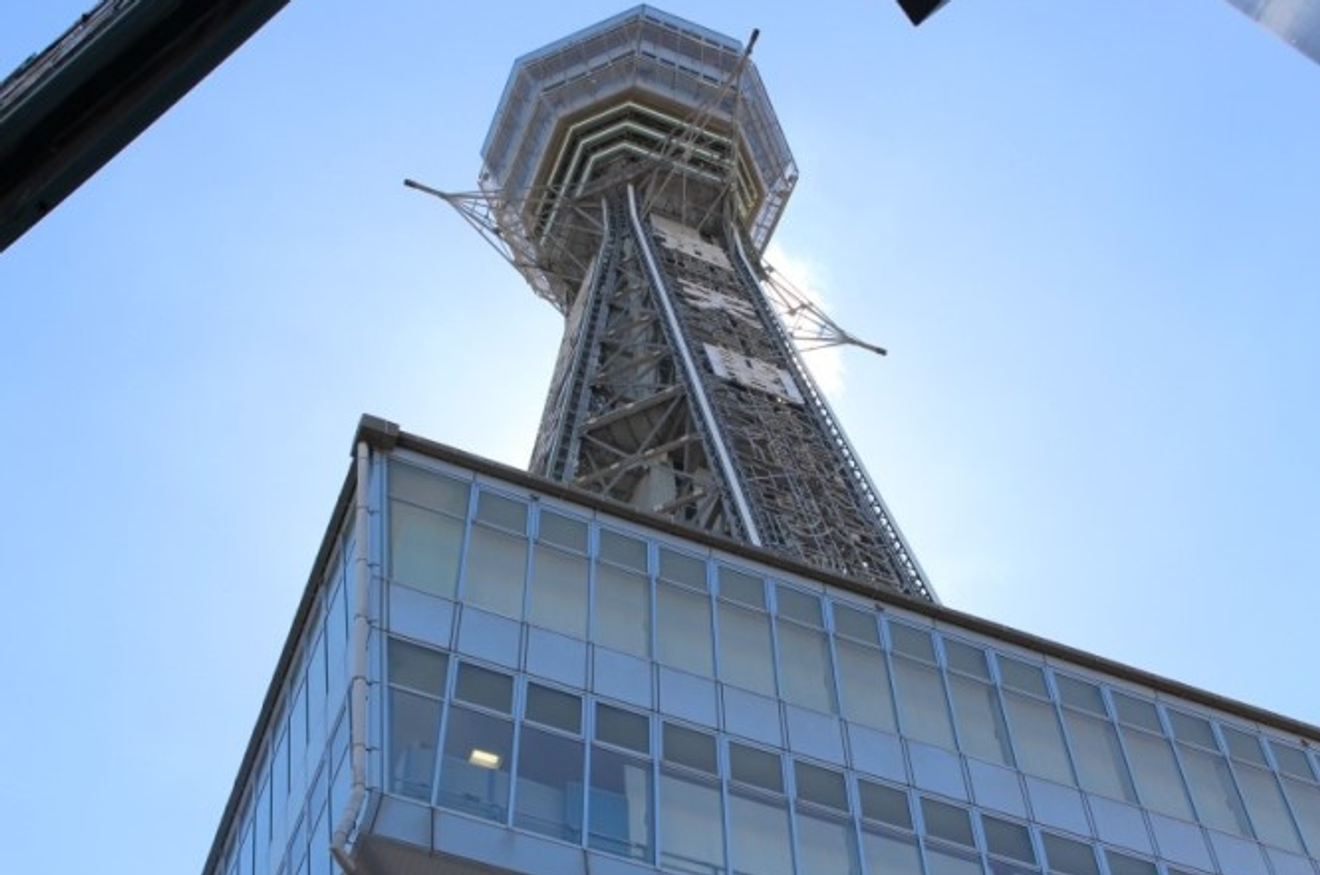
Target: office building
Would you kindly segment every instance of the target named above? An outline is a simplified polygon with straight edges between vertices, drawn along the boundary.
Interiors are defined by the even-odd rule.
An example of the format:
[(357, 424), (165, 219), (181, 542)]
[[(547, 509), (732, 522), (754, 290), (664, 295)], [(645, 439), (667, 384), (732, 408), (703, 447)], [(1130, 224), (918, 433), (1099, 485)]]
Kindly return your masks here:
[(795, 181), (791, 158), (746, 50), (734, 40), (641, 6), (518, 60), (484, 148), (483, 192), (463, 205), (539, 293), (564, 313), (566, 330), (530, 472), (509, 469), (365, 417), (353, 441), (353, 459), (203, 872), (207, 875), (327, 875), (331, 872), (754, 875), (1028, 875), (1320, 875), (1320, 730), (941, 606), (762, 294), (758, 256)]

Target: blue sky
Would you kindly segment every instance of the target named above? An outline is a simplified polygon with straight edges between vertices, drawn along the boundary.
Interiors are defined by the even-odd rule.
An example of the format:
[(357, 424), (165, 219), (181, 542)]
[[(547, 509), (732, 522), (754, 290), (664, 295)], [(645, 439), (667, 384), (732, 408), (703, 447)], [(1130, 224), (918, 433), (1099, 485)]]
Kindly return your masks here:
[[(891, 1), (784, 4), (675, 2), (664, 8), (740, 38), (761, 27), (756, 58), (802, 172), (776, 241), (849, 330), (891, 349), (889, 359), (846, 353), (836, 409), (946, 604), (1318, 724), (1316, 616), (1320, 616), (1320, 414), (1320, 264), (1320, 69), (1218, 0), (962, 0), (913, 31)], [(519, 466), (528, 457), (559, 337), (558, 318), (441, 203), (402, 188), (407, 175), (444, 189), (474, 188), (480, 146), (513, 57), (623, 8), (593, 1), (517, 7), (398, 0), (372, 8), (346, 0), (298, 1), (0, 259), (0, 451), (6, 461), (0, 531), (9, 630), (0, 639), (9, 704), (0, 731), (0, 805), (8, 867), (34, 873), (142, 863), (159, 872), (199, 871), (342, 476), (358, 414), (372, 411), (421, 434)], [(48, 0), (0, 8), (0, 69), (7, 71), (70, 25), (91, 0)]]

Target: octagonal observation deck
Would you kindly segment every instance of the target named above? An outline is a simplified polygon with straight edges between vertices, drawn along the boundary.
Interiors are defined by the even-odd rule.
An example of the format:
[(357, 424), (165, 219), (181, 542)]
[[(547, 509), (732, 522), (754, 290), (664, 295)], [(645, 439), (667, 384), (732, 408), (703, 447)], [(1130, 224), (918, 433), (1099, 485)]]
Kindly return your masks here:
[(566, 313), (600, 240), (599, 202), (611, 188), (636, 183), (654, 208), (699, 229), (731, 218), (756, 250), (764, 249), (797, 180), (797, 169), (760, 77), (738, 41), (648, 6), (639, 6), (519, 58), (515, 63), (482, 150), (481, 189), (491, 198), (500, 235), (515, 253), (522, 273), (536, 291)]

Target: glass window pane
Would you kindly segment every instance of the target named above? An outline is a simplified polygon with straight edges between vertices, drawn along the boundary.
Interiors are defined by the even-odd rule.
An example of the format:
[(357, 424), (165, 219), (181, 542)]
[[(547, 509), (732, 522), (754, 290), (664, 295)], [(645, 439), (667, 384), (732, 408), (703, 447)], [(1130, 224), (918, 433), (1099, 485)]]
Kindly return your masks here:
[(593, 746), (592, 752), (589, 809), (589, 846), (603, 851), (648, 861), (652, 859), (651, 768), (649, 762), (619, 753), (599, 746)]
[(1137, 786), (1138, 795), (1145, 806), (1163, 813), (1189, 820), (1194, 819), (1169, 743), (1166, 739), (1124, 727), (1121, 732), (1123, 742), (1132, 766), (1132, 776)]
[(933, 642), (929, 632), (911, 627), (898, 623), (890, 622), (890, 635), (894, 651), (934, 664), (936, 660)]
[(1123, 758), (1114, 726), (1107, 721), (1094, 718), (1069, 710), (1064, 710), (1065, 719), (1075, 755), (1080, 785), (1089, 791), (1130, 802), (1137, 802), (1136, 795)]
[(436, 747), (439, 731), (440, 707), (438, 702), (400, 690), (390, 690), (390, 791), (398, 794), (429, 801), (435, 765)]
[(1013, 734), (1014, 746), (1020, 768), (1031, 774), (1066, 784), (1073, 784), (1073, 778), (1056, 713), (1052, 705), (1012, 692), (1005, 692), (1004, 700)]
[(1128, 724), (1162, 734), (1163, 730), (1156, 710), (1153, 703), (1119, 693), (1114, 693), (1114, 700), (1119, 720)]
[(1305, 852), (1293, 825), (1281, 790), (1274, 775), (1270, 772), (1239, 764), (1236, 773), (1247, 808), (1258, 838), (1265, 843), (1299, 853)]
[(585, 557), (538, 545), (535, 551), (528, 620), (538, 626), (579, 638), (586, 638), (588, 610), (588, 562)]
[(761, 578), (722, 566), (718, 568), (720, 597), (726, 598), (759, 608), (765, 608), (765, 598), (764, 583)]
[(661, 583), (657, 590), (657, 648), (659, 661), (675, 668), (708, 677), (714, 676), (713, 645), (710, 602), (707, 596)]
[(460, 516), (467, 516), (469, 484), (465, 482), (393, 461), (389, 468), (390, 497), (404, 500), (423, 507), (444, 511)]
[(451, 707), (445, 731), (444, 753), (440, 776), (439, 804), (503, 823), (507, 816), (513, 727), (509, 721), (459, 707)]
[(712, 774), (718, 773), (715, 737), (709, 734), (666, 722), (663, 727), (663, 755), (666, 762), (682, 765)]
[(862, 842), (863, 852), (870, 875), (923, 875), (919, 852), (915, 840), (912, 836), (888, 831), (876, 831), (868, 829), (862, 832)]
[(900, 721), (904, 734), (909, 737), (952, 750), (955, 746), (942, 678), (936, 669), (909, 659), (897, 657), (893, 660)]
[(878, 646), (880, 642), (875, 612), (849, 607), (836, 602), (832, 605), (836, 632), (840, 634), (860, 641)]
[(966, 852), (940, 845), (927, 844), (927, 858), (929, 875), (982, 875), (982, 870), (978, 858)]
[(1044, 698), (1048, 698), (1048, 691), (1045, 682), (1043, 670), (1038, 666), (1000, 655), (998, 659), (1003, 685)]
[(1225, 758), (1185, 745), (1179, 745), (1179, 752), (1192, 796), (1202, 823), (1217, 829), (1249, 837), (1253, 836)]
[(527, 559), (527, 542), (525, 538), (506, 534), (480, 526), (473, 526), (467, 560), (463, 598), (466, 603), (514, 618), (521, 618)]
[(595, 598), (595, 624), (593, 628), (593, 640), (598, 644), (645, 658), (650, 657), (650, 627), (649, 588), (647, 579), (606, 564), (598, 564)]
[(1253, 734), (1232, 728), (1228, 726), (1221, 726), (1230, 753), (1234, 758), (1263, 767), (1268, 767), (1260, 743), (1260, 739)]
[(446, 654), (425, 648), (401, 640), (390, 638), (388, 644), (388, 660), (389, 680), (391, 684), (406, 687), (435, 696), (444, 696), (445, 682), (448, 661)]
[(862, 813), (864, 817), (904, 829), (912, 829), (913, 823), (906, 793), (897, 789), (859, 779), (858, 784)]
[(691, 875), (717, 875), (724, 871), (724, 850), (723, 815), (718, 787), (672, 774), (662, 773), (660, 777), (660, 865), (666, 872), (687, 873)]
[(583, 818), (583, 747), (581, 742), (524, 725), (521, 730), (514, 824), (524, 829), (574, 842), (581, 841)]
[(783, 792), (783, 781), (780, 758), (776, 755), (765, 751), (730, 742), (729, 748), (731, 779), (777, 792)]
[(1214, 735), (1209, 722), (1203, 718), (1168, 709), (1168, 713), (1175, 738), (1181, 741), (1193, 743), (1214, 750), (1218, 749)]
[(600, 557), (604, 560), (631, 568), (644, 573), (648, 570), (646, 543), (639, 539), (606, 529), (600, 529)]
[(927, 835), (971, 847), (975, 846), (969, 811), (937, 800), (923, 797), (920, 800), (925, 831)]
[(452, 599), (455, 593), (463, 529), (463, 521), (392, 501), (390, 508), (390, 575), (393, 580), (419, 590)]
[(663, 547), (659, 551), (659, 576), (663, 579), (684, 584), (688, 586), (704, 590), (708, 589), (705, 560)]
[(1005, 723), (1001, 711), (996, 690), (991, 685), (955, 674), (949, 676), (960, 745), (966, 754), (1003, 765), (1012, 765), (1013, 761)]
[(946, 638), (944, 644), (947, 659), (950, 669), (968, 674), (983, 680), (990, 680), (985, 652), (979, 648), (971, 646), (962, 642)]
[(776, 695), (773, 658), (768, 616), (762, 613), (739, 609), (721, 602), (718, 613), (719, 625), (719, 675), (724, 682), (772, 697)]
[(833, 679), (827, 638), (823, 631), (811, 629), (789, 622), (779, 621), (777, 625), (779, 634), (781, 684), (783, 699), (806, 708), (828, 713), (836, 712)]
[(646, 716), (627, 711), (598, 702), (596, 712), (596, 739), (643, 753), (648, 753), (650, 748), (649, 733), (649, 722)]
[(512, 680), (510, 676), (475, 665), (463, 663), (459, 667), (455, 695), (458, 699), (505, 713), (510, 713), (512, 709)]
[(731, 792), (729, 799), (730, 821), (729, 828), (733, 870), (740, 875), (793, 875), (793, 862), (788, 813), (783, 805)]
[(1315, 781), (1315, 776), (1311, 769), (1305, 753), (1299, 749), (1277, 741), (1271, 740), (1270, 745), (1278, 764), (1279, 769), (1284, 773), (1311, 781)]
[(489, 491), (479, 490), (476, 515), (476, 519), (519, 534), (526, 534), (527, 506), (521, 502)]
[(1106, 711), (1100, 689), (1096, 685), (1063, 675), (1056, 674), (1055, 678), (1062, 702), (1066, 705), (1084, 710), (1100, 716), (1106, 716)]
[(1024, 825), (982, 814), (982, 825), (988, 852), (1034, 865), (1036, 858), (1028, 830)]
[(1099, 875), (1098, 865), (1092, 848), (1087, 844), (1048, 833), (1042, 833), (1043, 843), (1050, 870), (1068, 875)]
[(794, 763), (796, 794), (798, 799), (830, 807), (843, 812), (849, 809), (843, 774), (804, 762), (799, 761)]
[(1320, 858), (1320, 788), (1291, 779), (1284, 779), (1283, 783), (1285, 794), (1295, 815), (1296, 821), (1302, 832), (1304, 840), (1312, 857)]
[(809, 815), (799, 810), (797, 814), (799, 861), (799, 870), (810, 875), (862, 875), (856, 840), (851, 823)]
[(583, 520), (562, 515), (543, 509), (539, 517), (539, 540), (572, 550), (579, 553), (587, 553), (587, 523)]
[(1128, 856), (1106, 848), (1105, 853), (1111, 875), (1157, 875), (1156, 866), (1150, 861)]
[(532, 683), (527, 685), (526, 719), (577, 734), (581, 732), (581, 702), (578, 696)]
[(891, 732), (897, 732), (887, 664), (881, 651), (837, 638), (835, 643), (838, 666), (842, 714), (848, 720)]
[(781, 584), (776, 587), (776, 599), (777, 613), (781, 616), (789, 618), (817, 627), (822, 626), (820, 601), (818, 597)]

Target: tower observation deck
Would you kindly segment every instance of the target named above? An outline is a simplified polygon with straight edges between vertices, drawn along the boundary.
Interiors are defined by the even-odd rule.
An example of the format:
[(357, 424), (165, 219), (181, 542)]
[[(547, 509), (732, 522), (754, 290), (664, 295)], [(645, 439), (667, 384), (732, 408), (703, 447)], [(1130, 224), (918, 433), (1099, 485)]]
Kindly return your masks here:
[(484, 145), (480, 196), (487, 236), (521, 272), (535, 292), (565, 314), (565, 330), (531, 463), (531, 470), (704, 530), (752, 544), (882, 589), (933, 601), (933, 591), (762, 288), (761, 256), (796, 182), (797, 168), (748, 50), (735, 40), (643, 5), (517, 59)]

